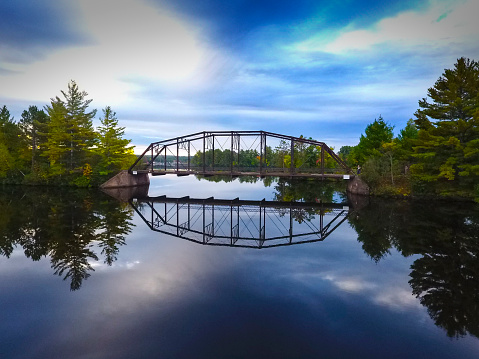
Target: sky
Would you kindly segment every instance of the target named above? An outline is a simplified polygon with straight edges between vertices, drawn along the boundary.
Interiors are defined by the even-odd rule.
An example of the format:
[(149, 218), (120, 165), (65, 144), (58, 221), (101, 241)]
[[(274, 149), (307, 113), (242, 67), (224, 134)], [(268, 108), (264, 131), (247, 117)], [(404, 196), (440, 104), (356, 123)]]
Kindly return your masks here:
[(388, 1), (332, 0), (202, 0), (1, 0), (0, 5), (0, 106), (6, 105), (16, 121), (20, 120), (21, 112), (32, 105), (42, 108), (67, 88), (69, 81), (73, 79), (92, 101), (90, 106), (98, 110), (94, 125), (98, 126), (103, 107), (110, 106), (139, 153), (151, 142), (201, 131), (228, 130), (262, 130), (294, 136), (304, 135), (326, 143), (337, 150), (344, 145), (356, 145), (366, 126), (380, 116), (399, 132), (418, 108), (418, 102), (447, 68), (452, 68), (459, 57), (479, 60), (479, 0), (392, 0)]

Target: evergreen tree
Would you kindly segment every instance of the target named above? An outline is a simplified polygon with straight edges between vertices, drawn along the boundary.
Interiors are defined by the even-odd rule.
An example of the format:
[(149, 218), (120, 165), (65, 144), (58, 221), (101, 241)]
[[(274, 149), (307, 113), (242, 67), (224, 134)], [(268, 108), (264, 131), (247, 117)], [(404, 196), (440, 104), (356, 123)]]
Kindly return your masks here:
[(69, 152), (70, 137), (68, 133), (68, 126), (66, 120), (66, 110), (62, 100), (58, 99), (52, 99), (50, 106), (46, 106), (46, 109), (49, 116), (49, 121), (47, 127), (48, 132), (47, 134), (46, 149), (42, 155), (48, 158), (50, 165), (50, 170), (51, 174), (63, 174), (67, 166), (69, 157), (66, 156)]
[(347, 146), (342, 146), (338, 152), (338, 156), (344, 161), (349, 164), (350, 163), (349, 158), (351, 152), (353, 148), (353, 146), (349, 146), (345, 145)]
[(368, 125), (365, 130), (365, 134), (360, 137), (359, 144), (352, 149), (350, 156), (354, 162), (361, 164), (365, 162), (368, 158), (381, 155), (380, 151), (383, 144), (391, 142), (393, 138), (393, 132), (394, 126), (388, 125), (380, 115), (379, 118), (374, 120), (374, 122)]
[(10, 169), (13, 168), (13, 162), (14, 160), (10, 153), (10, 152), (7, 147), (3, 138), (2, 134), (0, 134), (0, 177), (5, 177)]
[(46, 125), (48, 121), (48, 117), (43, 110), (38, 110), (37, 106), (29, 106), (28, 111), (24, 110), (21, 116), (19, 126), (23, 133), (23, 137), (28, 146), (31, 151), (31, 172), (35, 172), (35, 167), (38, 160), (38, 154), (39, 150), (43, 149), (46, 139), (45, 133), (46, 129)]
[(18, 136), (19, 134), (18, 127), (6, 106), (4, 105), (0, 111), (0, 134), (2, 139), (7, 147), (9, 151), (13, 151), (18, 148), (19, 140)]
[(442, 135), (456, 134), (461, 142), (467, 142), (475, 137), (473, 128), (475, 124), (473, 120), (475, 114), (479, 106), (479, 63), (475, 61), (463, 58), (459, 58), (454, 66), (454, 70), (446, 69), (443, 74), (436, 82), (434, 86), (428, 89), (428, 95), (433, 102), (428, 102), (427, 97), (419, 101), (420, 109), (415, 114), (417, 118), (416, 123), (420, 129), (430, 129), (432, 125), (438, 129), (437, 134)]
[(21, 146), (19, 135), (21, 134), (17, 124), (15, 123), (13, 118), (5, 105), (4, 105), (0, 111), (0, 176), (3, 177), (7, 175), (8, 171), (18, 167), (19, 153)]
[(113, 172), (124, 168), (132, 163), (133, 150), (133, 146), (129, 146), (131, 140), (125, 139), (123, 138), (125, 127), (118, 127), (118, 121), (116, 117), (116, 113), (112, 111), (110, 106), (108, 106), (103, 109), (103, 118), (100, 118), (101, 125), (98, 129), (98, 140), (97, 147), (95, 151), (100, 157), (100, 171), (107, 172)]
[(414, 155), (417, 159), (417, 163), (410, 167), (417, 180), (429, 182), (437, 182), (441, 180), (449, 180), (453, 186), (448, 186), (449, 189), (460, 186), (468, 191), (479, 181), (479, 63), (465, 58), (459, 58), (453, 69), (446, 69), (434, 86), (428, 89), (428, 96), (432, 101), (425, 98), (419, 101), (419, 109), (415, 114), (419, 133)]
[(397, 157), (405, 161), (409, 160), (413, 151), (413, 147), (415, 144), (418, 137), (418, 129), (413, 119), (409, 119), (405, 128), (402, 129), (397, 137), (394, 141), (397, 149)]
[(51, 162), (60, 163), (63, 165), (67, 164), (70, 170), (83, 166), (85, 162), (88, 158), (90, 149), (95, 143), (95, 134), (93, 128), (92, 120), (96, 114), (96, 110), (87, 112), (89, 106), (92, 100), (85, 98), (89, 95), (84, 91), (80, 91), (76, 82), (72, 80), (68, 85), (68, 91), (61, 91), (64, 99), (57, 97), (51, 99), (51, 105), (45, 107), (51, 118), (48, 130), (48, 149), (47, 154)]
[(2, 128), (8, 124), (14, 124), (14, 118), (12, 117), (11, 116), (9, 111), (5, 105), (4, 105), (0, 111), (0, 125)]

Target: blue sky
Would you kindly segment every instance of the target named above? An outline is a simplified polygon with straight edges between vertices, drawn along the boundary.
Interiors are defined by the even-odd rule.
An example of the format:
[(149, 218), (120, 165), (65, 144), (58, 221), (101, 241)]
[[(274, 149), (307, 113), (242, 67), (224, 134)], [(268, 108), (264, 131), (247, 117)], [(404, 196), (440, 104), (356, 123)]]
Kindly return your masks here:
[(355, 145), (366, 125), (381, 115), (399, 131), (417, 109), (417, 103), (447, 67), (451, 68), (460, 56), (479, 60), (478, 0), (384, 1), (345, 1), (299, 0), (295, 1), (209, 0), (79, 0), (74, 2), (54, 0), (2, 0), (0, 4), (0, 105), (6, 105), (17, 121), (29, 105), (44, 106), (73, 80), (93, 99), (91, 106), (100, 110), (109, 104), (116, 113), (121, 125), (126, 127), (126, 134), (140, 150), (153, 141), (205, 130), (263, 130), (297, 136), (306, 135), (338, 148), (343, 145)]

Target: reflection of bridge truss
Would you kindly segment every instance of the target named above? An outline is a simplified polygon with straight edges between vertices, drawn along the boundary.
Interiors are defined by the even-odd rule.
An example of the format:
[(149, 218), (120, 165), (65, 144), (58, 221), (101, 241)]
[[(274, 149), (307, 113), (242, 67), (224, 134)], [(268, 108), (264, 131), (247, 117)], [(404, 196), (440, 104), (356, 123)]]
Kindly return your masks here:
[(193, 199), (188, 197), (174, 198), (160, 196), (130, 201), (131, 205), (145, 222), (152, 230), (188, 240), (198, 243), (212, 245), (259, 248), (265, 248), (304, 243), (322, 241), (346, 220), (349, 213), (349, 208), (343, 204), (331, 203), (278, 202), (266, 201), (222, 200), (212, 198), (202, 199)]

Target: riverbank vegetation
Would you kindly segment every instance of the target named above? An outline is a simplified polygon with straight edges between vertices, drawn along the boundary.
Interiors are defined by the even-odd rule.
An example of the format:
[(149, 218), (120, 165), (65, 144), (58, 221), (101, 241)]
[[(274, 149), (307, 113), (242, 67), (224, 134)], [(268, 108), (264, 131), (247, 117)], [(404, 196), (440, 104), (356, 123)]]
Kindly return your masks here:
[[(266, 169), (276, 169), (282, 171), (288, 171), (291, 167), (302, 170), (315, 169), (321, 168), (321, 147), (314, 144), (310, 144), (296, 141), (292, 148), (289, 142), (283, 139), (275, 146), (266, 146), (263, 154), (260, 155), (259, 148), (253, 148), (236, 150), (232, 151), (229, 149), (209, 149), (204, 152), (198, 150), (191, 160), (191, 165), (197, 167), (205, 166), (211, 168), (213, 167), (218, 170), (224, 169), (229, 170), (233, 165), (236, 169), (249, 170), (258, 169), (261, 165)], [(328, 153), (324, 153), (324, 167), (326, 172), (339, 166), (337, 163)], [(302, 135), (299, 139), (306, 139)], [(290, 152), (293, 151), (293, 160)], [(307, 140), (313, 140), (311, 137)]]
[(51, 103), (42, 110), (33, 105), (22, 113), (20, 121), (16, 123), (5, 105), (0, 109), (0, 183), (15, 184), (34, 184), (71, 185), (81, 187), (95, 186), (100, 184), (118, 171), (129, 167), (136, 157), (129, 140), (124, 138), (124, 128), (119, 126), (115, 113), (108, 105), (103, 109), (100, 118), (100, 125), (95, 129), (92, 124), (97, 111), (89, 109), (91, 101), (85, 91), (81, 91), (75, 81), (70, 81), (67, 91), (61, 91), (61, 97), (57, 96), (51, 99)]
[(427, 90), (428, 97), (419, 100), (419, 108), (414, 115), (416, 119), (410, 119), (396, 137), (393, 136), (393, 127), (380, 117), (367, 126), (357, 145), (344, 147), (338, 152), (354, 168), (361, 167), (361, 178), (366, 181), (375, 195), (407, 196), (424, 196), (469, 199), (479, 200), (479, 63), (471, 59), (459, 58), (452, 69), (446, 69), (433, 86)]
[[(419, 99), (419, 108), (414, 115), (395, 136), (393, 126), (380, 116), (366, 127), (356, 146), (343, 146), (339, 151), (339, 155), (351, 168), (361, 168), (360, 176), (370, 186), (372, 194), (400, 197), (411, 196), (441, 197), (479, 200), (479, 63), (471, 59), (459, 58), (452, 69), (446, 69), (433, 86), (427, 90), (427, 98)], [(97, 112), (88, 108), (92, 100), (87, 98), (88, 94), (80, 90), (75, 82), (71, 80), (66, 91), (61, 91), (62, 96), (52, 98), (50, 104), (41, 109), (31, 106), (22, 113), (20, 121), (15, 122), (5, 105), (0, 110), (0, 183), (71, 185), (85, 187), (98, 185), (120, 170), (128, 168), (136, 158), (129, 140), (123, 138), (125, 128), (119, 127), (115, 112), (108, 106), (102, 110), (101, 125), (95, 129), (92, 124)], [(199, 151), (191, 158), (191, 166), (200, 166), (203, 162), (216, 168), (235, 166), (243, 168), (259, 166), (282, 168), (314, 168), (320, 166), (327, 170), (338, 166), (327, 153), (321, 165), (320, 147), (297, 142), (294, 146), (294, 164), (289, 144), (283, 141), (273, 148), (268, 146), (263, 159), (256, 149), (242, 149), (239, 154), (226, 149)]]

